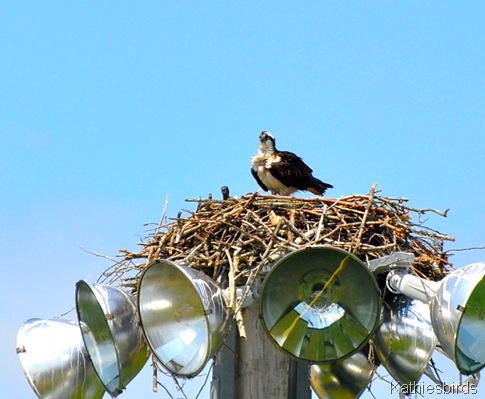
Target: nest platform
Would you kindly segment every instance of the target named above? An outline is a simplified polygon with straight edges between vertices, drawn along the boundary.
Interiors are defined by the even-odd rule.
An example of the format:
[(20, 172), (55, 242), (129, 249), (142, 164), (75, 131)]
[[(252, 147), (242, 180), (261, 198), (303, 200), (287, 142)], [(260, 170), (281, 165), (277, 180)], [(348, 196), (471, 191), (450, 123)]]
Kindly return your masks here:
[(344, 249), (367, 261), (399, 251), (414, 253), (413, 272), (420, 277), (435, 281), (441, 280), (453, 268), (443, 247), (444, 241), (454, 241), (454, 238), (425, 226), (422, 221), (423, 215), (430, 212), (446, 217), (446, 213), (433, 209), (416, 209), (407, 205), (408, 199), (377, 196), (374, 185), (368, 194), (356, 194), (335, 198), (318, 197), (305, 198), (265, 195), (257, 193), (221, 200), (210, 198), (192, 198), (185, 201), (197, 204), (195, 211), (180, 211), (174, 219), (165, 217), (166, 205), (160, 222), (152, 224), (147, 237), (138, 243), (140, 251), (120, 250), (120, 259), (104, 272), (101, 279), (110, 283), (116, 281), (136, 292), (139, 277), (150, 260), (162, 258), (198, 269), (217, 281), (228, 275), (230, 285), (246, 285), (252, 282), (264, 266), (271, 263), (289, 251), (312, 245), (327, 245)]

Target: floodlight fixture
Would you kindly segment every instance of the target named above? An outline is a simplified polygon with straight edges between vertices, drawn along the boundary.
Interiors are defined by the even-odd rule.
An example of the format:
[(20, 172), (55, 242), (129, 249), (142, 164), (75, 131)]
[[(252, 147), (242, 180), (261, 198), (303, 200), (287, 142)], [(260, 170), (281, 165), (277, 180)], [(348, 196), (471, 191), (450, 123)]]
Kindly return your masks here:
[(122, 289), (103, 284), (92, 284), (82, 279), (76, 285), (76, 307), (82, 335), (87, 350), (100, 381), (111, 396), (118, 396), (127, 385), (142, 369), (148, 358), (148, 348), (141, 329), (134, 297)]
[[(471, 264), (451, 272), (439, 282), (430, 281), (410, 274), (409, 269), (412, 259), (408, 258), (408, 262), (395, 263), (387, 262), (389, 266), (389, 272), (387, 276), (387, 286), (393, 293), (400, 293), (414, 299), (429, 303), (431, 312), (431, 321), (434, 331), (443, 350), (455, 363), (460, 373), (467, 375), (476, 373), (485, 367), (485, 304), (485, 263), (482, 262)], [(378, 273), (382, 259), (370, 261), (370, 268)]]
[(429, 319), (429, 308), (427, 304), (402, 295), (394, 295), (382, 306), (383, 320), (377, 330), (373, 340), (378, 358), (389, 373), (396, 381), (403, 385), (410, 385), (419, 381), (428, 365), (436, 345), (437, 339)]
[(454, 271), (446, 276), (431, 302), (431, 318), (433, 326), (443, 349), (454, 361), (461, 373), (467, 375), (480, 371), (485, 365), (485, 263), (475, 263)]
[(17, 336), (17, 351), (22, 368), (30, 385), (39, 399), (101, 399), (105, 391), (98, 379), (84, 345), (78, 322), (58, 319), (38, 319), (34, 318), (27, 321), (20, 326)]
[(348, 358), (340, 361), (328, 364), (312, 365), (310, 373), (310, 382), (313, 390), (319, 399), (356, 399), (360, 397), (372, 379), (375, 368), (368, 359), (366, 351), (360, 351)]
[(380, 292), (375, 279), (365, 264), (354, 255), (342, 249), (328, 246), (310, 246), (287, 253), (276, 261), (265, 278), (261, 287), (259, 308), (262, 324), (267, 335), (276, 347), (289, 356), (297, 360), (321, 364), (330, 363), (347, 358), (360, 351), (373, 335), (379, 322), (381, 302)]
[(222, 344), (227, 330), (229, 311), (227, 307), (227, 300), (223, 291), (215, 282), (206, 275), (195, 269), (177, 264), (168, 260), (154, 260), (147, 265), (140, 278), (138, 289), (138, 306), (142, 327), (147, 341), (155, 357), (166, 369), (178, 376), (189, 377), (197, 375)]

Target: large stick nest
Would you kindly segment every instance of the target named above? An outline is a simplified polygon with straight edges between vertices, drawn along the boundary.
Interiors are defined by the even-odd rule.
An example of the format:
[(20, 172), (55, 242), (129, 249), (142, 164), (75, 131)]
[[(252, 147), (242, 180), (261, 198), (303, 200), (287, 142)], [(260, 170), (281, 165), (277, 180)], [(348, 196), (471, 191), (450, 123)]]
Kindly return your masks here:
[(137, 252), (120, 249), (122, 259), (104, 272), (103, 279), (112, 282), (120, 279), (122, 285), (136, 290), (139, 277), (148, 261), (159, 258), (167, 259), (199, 269), (217, 281), (223, 276), (229, 275), (232, 285), (248, 284), (254, 279), (264, 265), (269, 264), (288, 251), (312, 245), (328, 245), (344, 249), (366, 261), (398, 251), (411, 252), (415, 257), (413, 272), (421, 277), (436, 281), (441, 279), (453, 268), (443, 247), (444, 240), (453, 242), (454, 238), (424, 226), (422, 220), (424, 214), (430, 212), (446, 217), (446, 213), (431, 209), (416, 209), (406, 205), (407, 199), (377, 196), (374, 185), (369, 194), (362, 195), (358, 194), (335, 198), (318, 197), (305, 199), (292, 197), (253, 194), (221, 200), (209, 198), (187, 199), (198, 204), (195, 211), (180, 211), (176, 218), (165, 218), (165, 209), (159, 224), (149, 231), (148, 237), (139, 243), (142, 248)]

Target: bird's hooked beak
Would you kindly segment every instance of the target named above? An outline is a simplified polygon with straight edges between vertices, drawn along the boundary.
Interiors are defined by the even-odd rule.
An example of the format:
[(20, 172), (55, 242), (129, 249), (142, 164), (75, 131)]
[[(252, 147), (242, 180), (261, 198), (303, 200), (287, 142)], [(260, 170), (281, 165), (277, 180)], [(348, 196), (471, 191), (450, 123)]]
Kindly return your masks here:
[(274, 144), (275, 140), (275, 139), (273, 135), (267, 131), (262, 131), (259, 138), (260, 138), (260, 142), (263, 143), (269, 140), (273, 142)]
[(275, 147), (275, 138), (269, 132), (265, 131), (262, 131), (260, 135), (260, 142), (259, 149), (260, 153), (268, 155), (269, 154), (274, 154), (276, 150)]

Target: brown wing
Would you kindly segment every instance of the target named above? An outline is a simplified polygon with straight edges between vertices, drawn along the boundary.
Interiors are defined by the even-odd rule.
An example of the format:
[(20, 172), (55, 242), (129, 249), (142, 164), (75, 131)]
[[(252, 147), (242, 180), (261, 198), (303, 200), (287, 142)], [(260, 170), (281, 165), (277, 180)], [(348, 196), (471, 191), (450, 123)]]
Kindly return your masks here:
[(277, 155), (280, 157), (281, 161), (272, 163), (271, 166), (270, 171), (272, 175), (287, 187), (294, 187), (299, 190), (305, 190), (312, 185), (313, 181), (312, 170), (309, 166), (304, 163), (302, 159), (295, 154), (287, 151), (279, 151)]

